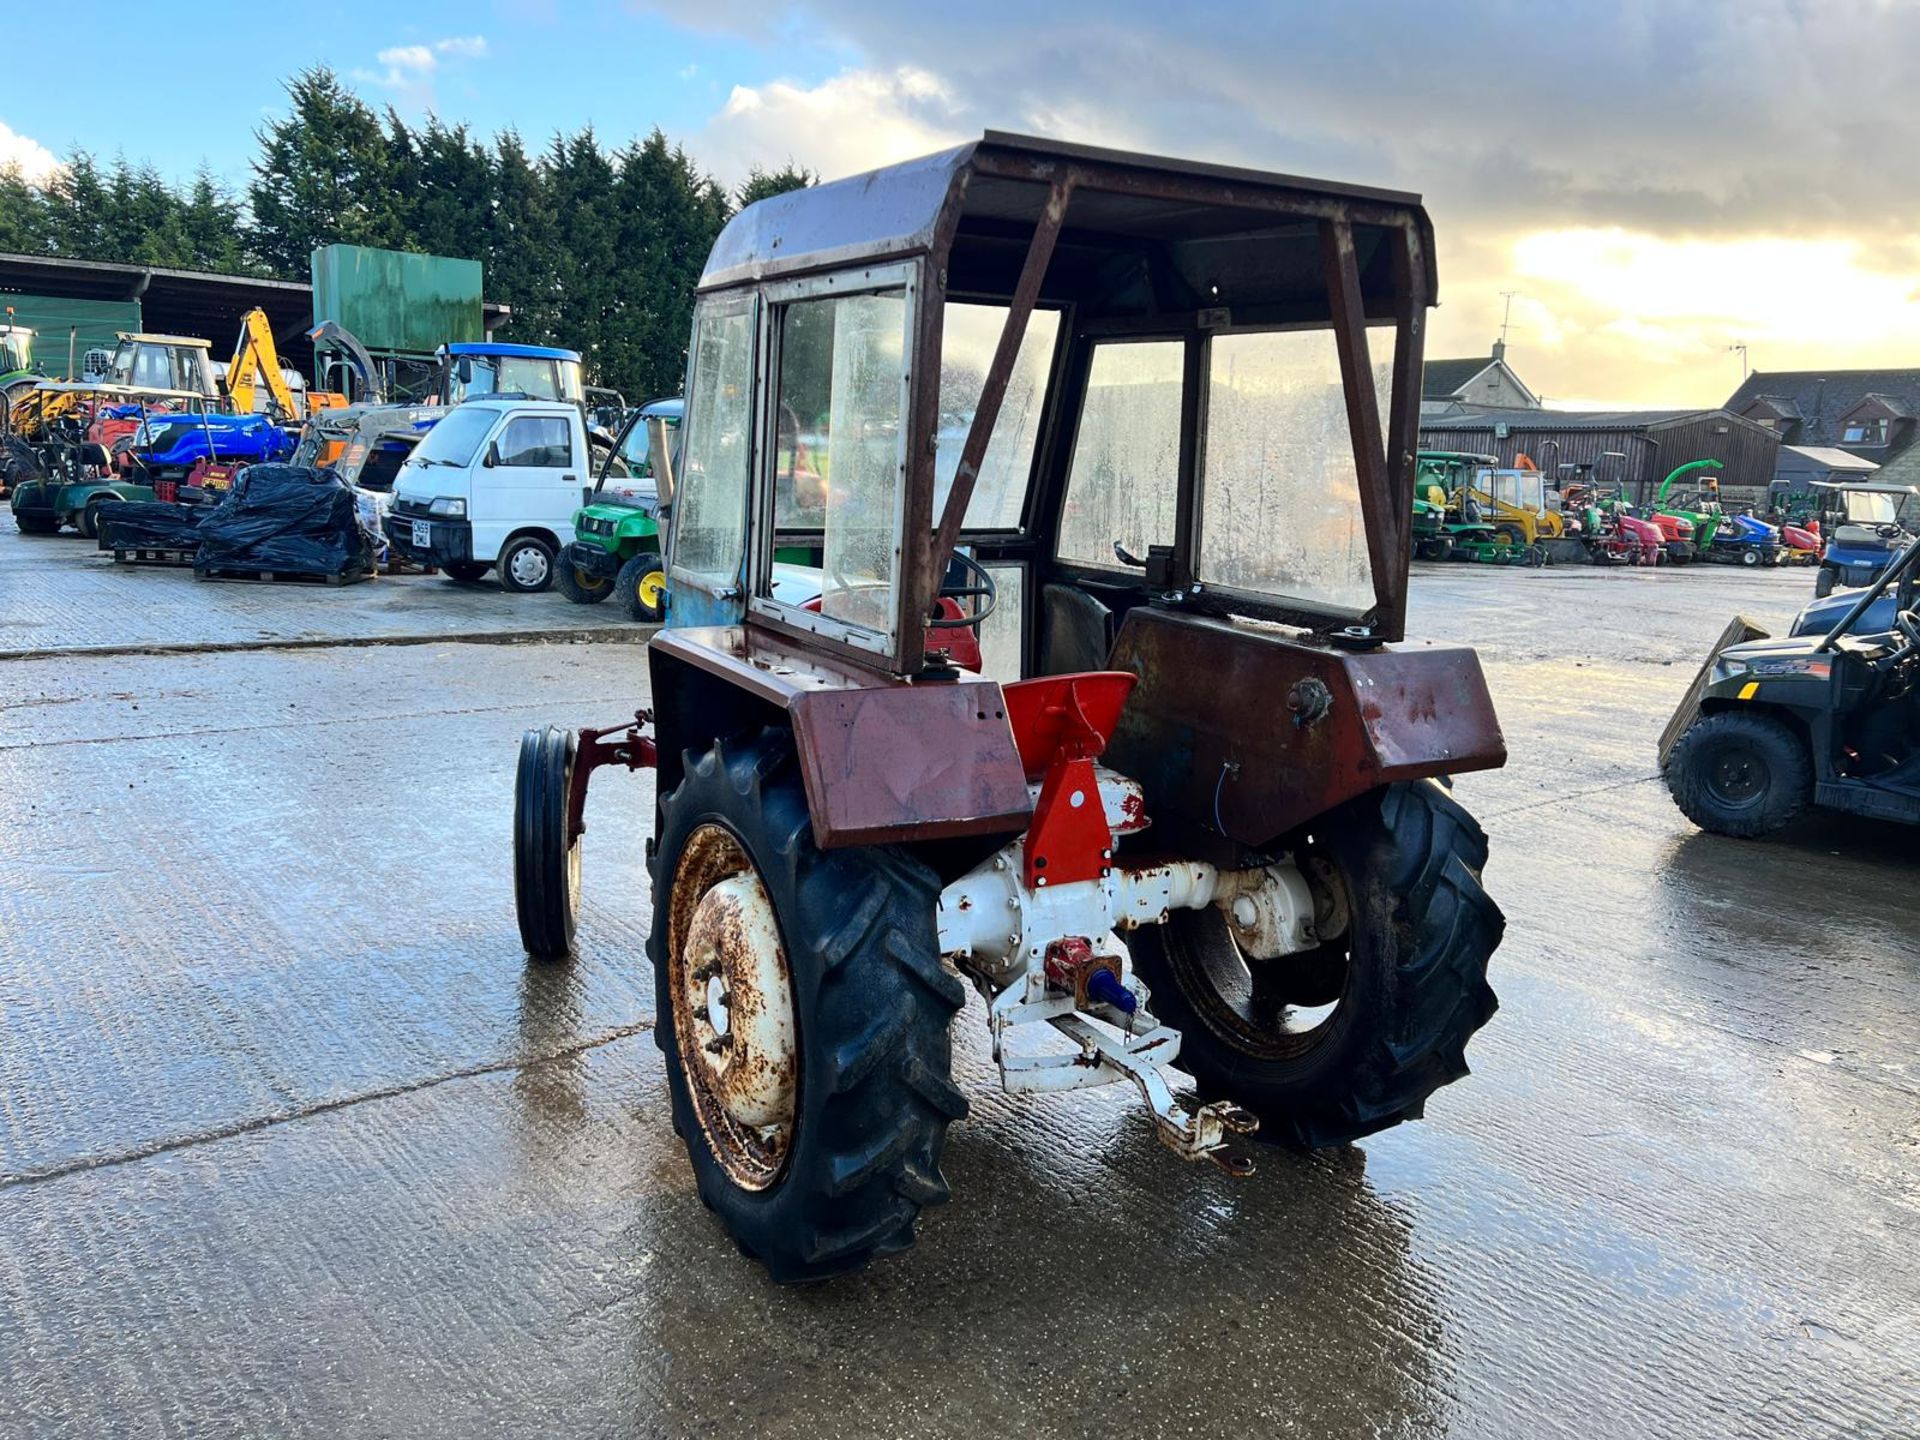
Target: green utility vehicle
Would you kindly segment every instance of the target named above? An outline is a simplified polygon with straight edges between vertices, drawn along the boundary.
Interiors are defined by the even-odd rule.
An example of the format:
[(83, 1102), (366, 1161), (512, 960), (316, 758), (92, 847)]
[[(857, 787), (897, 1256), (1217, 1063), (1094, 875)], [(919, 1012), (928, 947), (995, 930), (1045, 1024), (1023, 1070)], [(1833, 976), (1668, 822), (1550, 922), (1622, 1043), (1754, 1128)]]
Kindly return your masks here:
[(646, 624), (660, 621), (665, 587), (662, 528), (665, 507), (648, 459), (649, 419), (657, 417), (677, 432), (685, 406), (681, 398), (654, 401), (629, 415), (598, 474), (592, 497), (573, 517), (574, 539), (563, 554), (554, 579), (558, 590), (574, 603), (593, 604), (618, 594), (632, 619)]

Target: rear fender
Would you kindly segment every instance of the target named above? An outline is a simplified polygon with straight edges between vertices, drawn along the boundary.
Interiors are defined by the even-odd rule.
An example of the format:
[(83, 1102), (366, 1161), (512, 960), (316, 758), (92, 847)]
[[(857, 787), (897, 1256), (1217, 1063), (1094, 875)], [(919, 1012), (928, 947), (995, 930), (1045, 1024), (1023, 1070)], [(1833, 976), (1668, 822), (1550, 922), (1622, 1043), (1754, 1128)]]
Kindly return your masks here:
[(1226, 865), (1270, 848), (1308, 821), (1385, 784), (1502, 766), (1507, 750), (1477, 656), (1471, 649), (1423, 645), (1352, 652), (1311, 644), (1285, 632), (1136, 606), (1116, 638), (1109, 667), (1140, 676), (1103, 762), (1141, 782), (1152, 823), (1151, 843)]

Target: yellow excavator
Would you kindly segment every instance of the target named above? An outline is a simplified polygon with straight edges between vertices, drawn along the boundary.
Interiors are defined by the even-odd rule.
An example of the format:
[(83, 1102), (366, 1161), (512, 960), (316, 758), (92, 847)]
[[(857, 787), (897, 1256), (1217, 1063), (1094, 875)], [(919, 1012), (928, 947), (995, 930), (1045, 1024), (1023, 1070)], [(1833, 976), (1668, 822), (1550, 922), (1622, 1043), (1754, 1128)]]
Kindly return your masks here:
[(323, 391), (305, 391), (302, 406), (283, 375), (268, 318), (258, 306), (245, 314), (236, 347), (225, 374), (224, 387), (232, 410), (243, 415), (257, 409), (259, 387), (265, 385), (269, 409), (281, 424), (298, 422), (322, 410), (343, 407), (348, 403), (346, 395)]

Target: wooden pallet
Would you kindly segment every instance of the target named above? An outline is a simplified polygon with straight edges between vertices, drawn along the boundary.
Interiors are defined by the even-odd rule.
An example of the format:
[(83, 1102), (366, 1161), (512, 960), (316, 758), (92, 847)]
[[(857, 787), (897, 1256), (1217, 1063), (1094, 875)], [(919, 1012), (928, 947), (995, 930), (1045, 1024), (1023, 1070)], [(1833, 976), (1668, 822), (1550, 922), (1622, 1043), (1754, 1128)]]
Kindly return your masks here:
[(115, 564), (179, 567), (192, 566), (198, 546), (189, 548), (169, 547), (115, 547), (111, 552)]
[(213, 567), (195, 572), (195, 579), (205, 581), (228, 581), (258, 583), (279, 583), (317, 587), (338, 587), (362, 582), (373, 578), (369, 572), (360, 572), (347, 575), (315, 575), (249, 568)]

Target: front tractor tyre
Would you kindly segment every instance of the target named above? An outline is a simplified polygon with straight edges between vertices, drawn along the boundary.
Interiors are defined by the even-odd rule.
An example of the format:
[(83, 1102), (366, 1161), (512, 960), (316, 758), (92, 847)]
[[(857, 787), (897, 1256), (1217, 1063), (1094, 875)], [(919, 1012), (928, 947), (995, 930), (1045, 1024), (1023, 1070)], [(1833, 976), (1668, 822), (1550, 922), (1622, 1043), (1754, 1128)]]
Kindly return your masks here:
[(1737, 838), (1758, 838), (1787, 826), (1807, 808), (1812, 792), (1812, 763), (1804, 741), (1794, 729), (1776, 717), (1750, 711), (1725, 711), (1700, 719), (1682, 735), (1668, 758), (1664, 777), (1674, 801), (1685, 816), (1705, 831)]
[(613, 587), (622, 596), (630, 619), (638, 623), (659, 623), (663, 616), (666, 578), (662, 556), (653, 552), (644, 552), (630, 558), (623, 564)]
[(1317, 924), (1328, 939), (1313, 950), (1266, 961), (1244, 957), (1221, 910), (1176, 910), (1160, 925), (1132, 931), (1132, 957), (1151, 990), (1154, 1013), (1183, 1033), (1178, 1066), (1195, 1076), (1202, 1098), (1234, 1101), (1260, 1117), (1259, 1138), (1301, 1150), (1342, 1144), (1420, 1116), (1431, 1093), (1468, 1073), (1464, 1046), (1498, 1008), (1487, 978), (1488, 963), (1504, 932), (1504, 918), (1480, 882), (1488, 847), (1481, 828), (1438, 782), (1428, 780), (1382, 787), (1315, 821), (1299, 855), (1317, 896)]
[(526, 953), (538, 961), (560, 961), (571, 955), (576, 931), (580, 891), (580, 838), (569, 835), (568, 802), (577, 756), (577, 736), (550, 726), (523, 734), (516, 776), (513, 838), (516, 912)]
[(659, 1002), (656, 1040), (665, 1055), (673, 1122), (686, 1145), (699, 1195), (745, 1253), (760, 1260), (779, 1283), (817, 1282), (911, 1246), (918, 1212), (949, 1197), (939, 1163), (947, 1126), (968, 1108), (950, 1078), (950, 1022), (965, 993), (937, 954), (935, 915), (940, 882), (935, 873), (899, 849), (868, 847), (822, 851), (816, 847), (790, 734), (769, 729), (684, 756), (684, 779), (662, 799), (652, 866), (654, 913), (648, 944)]

